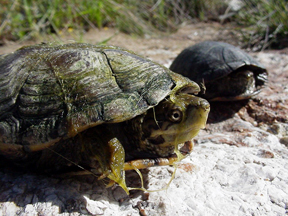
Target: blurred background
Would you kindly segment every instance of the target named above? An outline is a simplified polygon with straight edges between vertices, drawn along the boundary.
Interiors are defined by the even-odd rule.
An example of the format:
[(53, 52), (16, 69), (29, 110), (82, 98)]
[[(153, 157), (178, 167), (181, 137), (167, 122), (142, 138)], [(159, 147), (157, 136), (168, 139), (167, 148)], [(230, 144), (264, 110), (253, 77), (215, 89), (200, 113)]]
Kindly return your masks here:
[[(238, 32), (239, 40), (243, 48), (251, 48), (256, 51), (272, 48), (281, 49), (288, 46), (288, 0), (205, 0), (150, 0), (143, 1), (133, 0), (36, 0), (0, 0), (1, 5), (0, 10), (0, 46), (10, 41), (23, 41), (39, 39), (48, 35), (53, 37), (55, 41), (66, 35), (72, 35), (75, 41), (81, 42), (83, 35), (92, 29), (112, 28), (117, 29), (121, 32), (139, 37), (164, 34), (169, 34), (175, 32), (181, 25), (205, 22), (206, 23), (219, 23), (223, 26), (230, 28)], [(102, 44), (110, 40), (108, 37)]]

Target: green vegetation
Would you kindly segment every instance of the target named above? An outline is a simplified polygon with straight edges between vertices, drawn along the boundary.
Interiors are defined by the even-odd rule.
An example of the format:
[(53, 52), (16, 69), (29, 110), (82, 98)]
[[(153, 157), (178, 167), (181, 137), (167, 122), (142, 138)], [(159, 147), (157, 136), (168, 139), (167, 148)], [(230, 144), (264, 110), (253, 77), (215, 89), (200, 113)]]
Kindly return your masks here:
[[(24, 37), (29, 38), (34, 37), (41, 33), (55, 33), (59, 35), (62, 31), (66, 31), (79, 29), (87, 30), (90, 28), (100, 28), (109, 25), (114, 25), (121, 30), (127, 32), (131, 32), (142, 35), (145, 27), (141, 20), (127, 8), (113, 0), (94, 1), (86, 0), (40, 0), (36, 1), (30, 0), (24, 0), (4, 1), (0, 1), (2, 6), (0, 9), (0, 20), (2, 20), (0, 28), (0, 35), (7, 37), (9, 39), (16, 40), (21, 39)], [(123, 27), (124, 24), (126, 28)]]
[[(64, 32), (77, 31), (80, 36), (86, 31), (92, 28), (114, 27), (125, 33), (140, 35), (175, 31), (180, 24), (187, 21), (220, 21), (219, 16), (225, 14), (228, 10), (227, 1), (217, 0), (148, 0), (144, 1), (132, 0), (39, 0), (35, 1), (31, 0), (0, 0), (0, 43), (2, 39), (11, 40), (23, 40), (36, 38), (42, 34), (51, 34), (60, 35)], [(271, 45), (287, 46), (288, 12), (288, 4), (287, 0), (243, 0), (242, 8), (233, 16), (226, 20), (236, 23), (243, 35), (243, 39), (249, 46), (264, 49)]]
[[(157, 31), (171, 32), (177, 29), (177, 25), (186, 20), (190, 20), (193, 18), (198, 18), (204, 20), (214, 14), (218, 14), (219, 4), (222, 8), (223, 4), (221, 0), (210, 0), (206, 1), (198, 0), (191, 1), (189, 0), (149, 0), (145, 1), (131, 0), (40, 0), (36, 1), (30, 0), (0, 0), (1, 5), (0, 12), (0, 39), (5, 38), (9, 40), (30, 39), (36, 37), (40, 34), (44, 33), (48, 34), (55, 33), (59, 35), (62, 31), (77, 30), (87, 30), (91, 28), (114, 27), (118, 28), (122, 32), (140, 35)], [(211, 8), (204, 6), (209, 4)]]
[(235, 19), (240, 26), (242, 27), (241, 30), (243, 38), (247, 45), (254, 48), (254, 50), (261, 50), (265, 49), (270, 46), (279, 48), (288, 47), (288, 0), (244, 0), (244, 4), (242, 8), (239, 12)]

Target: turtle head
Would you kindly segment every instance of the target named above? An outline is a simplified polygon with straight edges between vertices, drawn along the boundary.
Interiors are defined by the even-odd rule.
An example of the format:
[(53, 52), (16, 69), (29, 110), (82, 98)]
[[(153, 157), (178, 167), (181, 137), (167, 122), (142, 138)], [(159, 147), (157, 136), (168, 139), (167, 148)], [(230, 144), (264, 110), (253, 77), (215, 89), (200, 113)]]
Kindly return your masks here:
[(184, 143), (187, 141), (191, 141), (192, 138), (196, 136), (200, 129), (205, 127), (210, 107), (209, 103), (204, 99), (188, 94), (180, 94), (173, 98), (173, 100), (170, 98), (159, 103), (155, 108), (150, 110), (145, 117), (142, 126), (144, 134), (146, 147), (150, 150), (155, 154), (161, 157), (166, 157), (174, 153), (175, 147), (179, 144)]
[(172, 91), (169, 97), (165, 99), (152, 109), (149, 110), (143, 120), (142, 127), (143, 133), (142, 140), (144, 140), (141, 145), (142, 149), (144, 148), (154, 154), (161, 157), (166, 157), (174, 153), (179, 144), (189, 141), (198, 134), (199, 130), (205, 127), (210, 107), (209, 103), (206, 100), (196, 96), (193, 94), (197, 94), (200, 89), (197, 84), (183, 77), (173, 73), (173, 77), (176, 82), (176, 86)]

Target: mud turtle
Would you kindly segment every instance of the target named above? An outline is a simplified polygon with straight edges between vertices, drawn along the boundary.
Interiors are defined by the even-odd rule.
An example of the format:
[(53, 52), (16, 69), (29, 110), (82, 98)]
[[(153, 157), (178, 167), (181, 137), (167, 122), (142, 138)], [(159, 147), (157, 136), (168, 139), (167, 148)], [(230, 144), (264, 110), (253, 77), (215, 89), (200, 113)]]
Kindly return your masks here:
[(171, 64), (170, 69), (187, 77), (201, 85), (205, 86), (199, 95), (211, 101), (227, 101), (247, 99), (257, 94), (267, 81), (267, 70), (258, 62), (245, 52), (234, 46), (223, 42), (209, 41), (205, 41), (189, 47), (182, 51)]
[(43, 44), (32, 46), (24, 47), (10, 54), (2, 55), (0, 61), (0, 155), (2, 160), (11, 161), (17, 165), (43, 171), (53, 171), (71, 168), (76, 164), (102, 176), (98, 178), (107, 178), (117, 183), (128, 193), (125, 181), (124, 170), (144, 168), (154, 165), (162, 165), (171, 164), (181, 159), (181, 155), (191, 152), (193, 146), (191, 140), (205, 124), (209, 110), (209, 103), (204, 99), (194, 96), (200, 89), (197, 84), (177, 74), (162, 66), (126, 50), (110, 46), (97, 46), (86, 44), (74, 44), (60, 45)]

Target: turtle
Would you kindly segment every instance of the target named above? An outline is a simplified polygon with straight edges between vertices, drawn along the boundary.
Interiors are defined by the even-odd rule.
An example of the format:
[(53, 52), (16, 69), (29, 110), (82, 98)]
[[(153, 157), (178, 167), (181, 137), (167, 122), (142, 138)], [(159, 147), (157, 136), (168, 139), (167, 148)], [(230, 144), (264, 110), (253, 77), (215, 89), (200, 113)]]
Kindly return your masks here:
[(170, 66), (170, 70), (183, 75), (198, 83), (202, 88), (199, 96), (205, 98), (209, 101), (231, 101), (248, 99), (258, 94), (265, 85), (267, 81), (268, 73), (266, 68), (244, 51), (228, 43), (215, 41), (204, 41), (188, 47), (183, 50), (174, 60)]
[(158, 165), (171, 165), (180, 160), (191, 152), (193, 147), (192, 139), (206, 123), (210, 107), (208, 101), (195, 95), (200, 91), (200, 87), (194, 82), (174, 72), (163, 66), (123, 48), (112, 46), (102, 46), (83, 43), (75, 43), (58, 45), (47, 43), (23, 47), (12, 53), (1, 55), (0, 61), (0, 159), (32, 171), (55, 172), (72, 171), (76, 167), (98, 175), (99, 179), (107, 179), (119, 185), (128, 193), (130, 189), (125, 184), (125, 170), (140, 169)]

